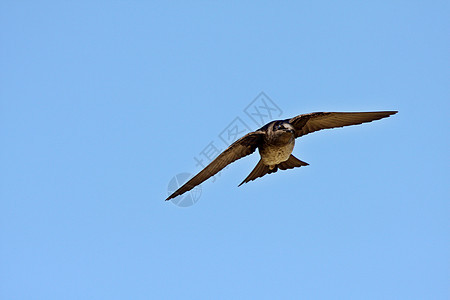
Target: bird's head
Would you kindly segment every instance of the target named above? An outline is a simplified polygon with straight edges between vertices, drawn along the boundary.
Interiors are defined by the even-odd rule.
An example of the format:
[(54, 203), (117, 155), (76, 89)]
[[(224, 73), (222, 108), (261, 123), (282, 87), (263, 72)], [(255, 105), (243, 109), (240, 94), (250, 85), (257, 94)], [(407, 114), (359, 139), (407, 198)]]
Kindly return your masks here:
[(294, 127), (288, 122), (281, 122), (279, 123), (275, 123), (273, 127), (273, 131), (279, 133), (287, 132), (288, 133), (293, 134), (295, 131)]
[(295, 138), (295, 132), (294, 127), (289, 123), (284, 121), (275, 122), (272, 128), (272, 133), (270, 134), (272, 138), (284, 143), (290, 141), (290, 140)]

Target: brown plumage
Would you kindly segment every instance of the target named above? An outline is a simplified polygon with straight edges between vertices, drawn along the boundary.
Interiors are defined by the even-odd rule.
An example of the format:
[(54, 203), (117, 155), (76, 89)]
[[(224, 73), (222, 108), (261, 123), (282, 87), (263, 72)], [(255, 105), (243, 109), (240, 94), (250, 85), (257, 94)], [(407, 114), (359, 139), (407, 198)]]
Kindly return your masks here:
[(168, 197), (167, 201), (190, 190), (216, 174), (226, 166), (235, 161), (254, 152), (258, 147), (261, 157), (261, 159), (253, 170), (241, 184), (251, 181), (266, 174), (275, 173), (278, 169), (285, 170), (308, 165), (308, 164), (298, 159), (291, 154), (295, 143), (295, 138), (320, 130), (360, 124), (388, 117), (398, 112), (396, 111), (381, 111), (377, 112), (318, 112), (296, 116), (290, 119), (273, 121), (253, 132), (249, 133), (236, 141), (225, 150), (207, 166), (201, 171)]

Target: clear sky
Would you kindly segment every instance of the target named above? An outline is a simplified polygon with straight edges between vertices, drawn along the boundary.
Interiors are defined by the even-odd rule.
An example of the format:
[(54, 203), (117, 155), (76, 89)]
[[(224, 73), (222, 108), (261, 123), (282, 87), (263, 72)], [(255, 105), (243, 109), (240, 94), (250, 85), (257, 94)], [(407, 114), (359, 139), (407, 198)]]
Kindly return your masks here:
[[(450, 212), (449, 195), (450, 5), (448, 1), (316, 1), (268, 2), (230, 1), (226, 3), (166, 1), (1, 1), (0, 12), (0, 299), (450, 299)], [(293, 154), (310, 166), (279, 172), (237, 187), (259, 161), (256, 153), (229, 166), (216, 179), (205, 182), (193, 205), (184, 208), (167, 201), (169, 183), (177, 174), (198, 172), (201, 168), (195, 161), (211, 143), (221, 150), (226, 146), (221, 138), (235, 119), (253, 129), (259, 126), (246, 114), (261, 91), (280, 109), (271, 117), (284, 118), (315, 111), (349, 111), (400, 110), (394, 117), (368, 124), (313, 133), (298, 140)]]

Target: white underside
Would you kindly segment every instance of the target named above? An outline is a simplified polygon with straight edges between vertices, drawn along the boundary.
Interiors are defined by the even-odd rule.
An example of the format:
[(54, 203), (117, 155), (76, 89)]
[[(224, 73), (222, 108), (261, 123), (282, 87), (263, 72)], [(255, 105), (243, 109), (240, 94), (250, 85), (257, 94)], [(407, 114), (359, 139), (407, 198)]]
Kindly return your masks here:
[(262, 151), (260, 151), (262, 162), (266, 165), (273, 166), (285, 161), (289, 158), (293, 150), (294, 146), (294, 142), (293, 142), (284, 146), (278, 147), (270, 146), (266, 148)]

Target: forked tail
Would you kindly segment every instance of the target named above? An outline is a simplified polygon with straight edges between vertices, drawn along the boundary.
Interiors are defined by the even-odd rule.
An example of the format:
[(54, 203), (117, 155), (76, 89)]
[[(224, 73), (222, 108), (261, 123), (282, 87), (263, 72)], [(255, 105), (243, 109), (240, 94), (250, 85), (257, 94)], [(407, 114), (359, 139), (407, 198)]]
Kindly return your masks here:
[(278, 171), (278, 169), (284, 170), (291, 169), (297, 167), (305, 166), (309, 165), (309, 164), (298, 159), (291, 154), (288, 160), (285, 161), (277, 165), (271, 170), (268, 166), (263, 163), (261, 159), (260, 160), (256, 166), (252, 171), (244, 180), (239, 186), (250, 181), (254, 180), (267, 174), (274, 173)]

